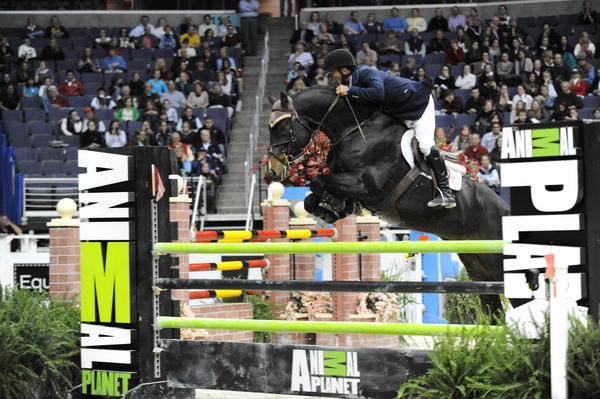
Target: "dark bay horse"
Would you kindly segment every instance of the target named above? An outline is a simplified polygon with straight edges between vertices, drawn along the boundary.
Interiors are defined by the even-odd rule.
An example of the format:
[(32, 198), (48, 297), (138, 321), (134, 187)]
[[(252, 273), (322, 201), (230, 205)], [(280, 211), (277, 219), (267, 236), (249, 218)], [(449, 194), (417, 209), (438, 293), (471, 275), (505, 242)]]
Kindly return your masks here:
[[(333, 145), (327, 159), (327, 165), (331, 170), (331, 174), (320, 174), (311, 181), (311, 193), (305, 200), (306, 210), (329, 223), (352, 212), (352, 206), (340, 215), (321, 207), (323, 197), (328, 195), (357, 202), (390, 223), (409, 229), (432, 233), (449, 240), (488, 240), (502, 239), (501, 217), (509, 214), (509, 207), (498, 195), (485, 185), (463, 177), (462, 188), (456, 195), (458, 206), (453, 209), (432, 209), (427, 207), (427, 202), (432, 199), (433, 187), (431, 180), (421, 174), (401, 196), (393, 198), (394, 189), (403, 176), (409, 172), (410, 167), (401, 154), (401, 139), (408, 129), (404, 124), (373, 106), (350, 99), (357, 120), (363, 122), (362, 129), (366, 143), (358, 129), (347, 99), (341, 98), (322, 122), (324, 116), (336, 98), (335, 90), (331, 87), (316, 86), (303, 91), (291, 98), (282, 92), (279, 100), (271, 99), (273, 103), (273, 114), (278, 120), (272, 122), (270, 133), (269, 165), (271, 179), (277, 181), (285, 180), (287, 160), (299, 155), (322, 120), (320, 130), (326, 133)], [(502, 281), (501, 254), (459, 254), (471, 279), (482, 281)]]

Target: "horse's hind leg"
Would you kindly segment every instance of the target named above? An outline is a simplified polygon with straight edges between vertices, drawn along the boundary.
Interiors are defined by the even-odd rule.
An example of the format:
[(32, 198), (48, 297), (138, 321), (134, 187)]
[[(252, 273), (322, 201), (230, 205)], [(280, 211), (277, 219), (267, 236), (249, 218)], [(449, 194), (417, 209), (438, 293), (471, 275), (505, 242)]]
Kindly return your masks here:
[[(470, 278), (475, 281), (502, 281), (502, 254), (459, 254), (459, 257), (464, 265)], [(485, 313), (492, 316), (498, 316), (501, 314), (502, 304), (499, 295), (480, 295), (482, 306)]]

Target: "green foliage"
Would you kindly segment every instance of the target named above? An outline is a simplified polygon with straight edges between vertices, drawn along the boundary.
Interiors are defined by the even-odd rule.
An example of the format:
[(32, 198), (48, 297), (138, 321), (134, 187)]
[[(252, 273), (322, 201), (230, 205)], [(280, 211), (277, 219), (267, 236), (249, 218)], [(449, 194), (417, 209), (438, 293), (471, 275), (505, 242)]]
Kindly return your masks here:
[[(260, 320), (270, 320), (274, 319), (273, 309), (275, 305), (263, 296), (265, 295), (258, 294), (253, 295), (245, 295), (248, 302), (252, 303), (253, 307), (253, 319)], [(254, 342), (259, 343), (265, 343), (272, 342), (273, 333), (267, 332), (255, 331), (253, 337), (254, 335)]]
[[(480, 320), (485, 317), (482, 308), (483, 308), (481, 298), (480, 296), (471, 294), (444, 294), (445, 303), (444, 318), (451, 324), (480, 324)], [(465, 270), (461, 269), (460, 273), (455, 277), (455, 281), (460, 282), (464, 282), (471, 281), (468, 276)]]
[(40, 398), (63, 398), (66, 391), (72, 386), (78, 371), (79, 347), (79, 310), (71, 304), (63, 303), (55, 303), (48, 300), (47, 295), (28, 291), (13, 290), (5, 293), (0, 300), (0, 397), (5, 399)]
[(592, 398), (596, 399), (600, 398), (600, 324), (588, 318), (587, 323), (574, 319), (570, 330), (569, 339), (568, 370), (568, 376), (570, 383), (571, 394), (573, 398)]

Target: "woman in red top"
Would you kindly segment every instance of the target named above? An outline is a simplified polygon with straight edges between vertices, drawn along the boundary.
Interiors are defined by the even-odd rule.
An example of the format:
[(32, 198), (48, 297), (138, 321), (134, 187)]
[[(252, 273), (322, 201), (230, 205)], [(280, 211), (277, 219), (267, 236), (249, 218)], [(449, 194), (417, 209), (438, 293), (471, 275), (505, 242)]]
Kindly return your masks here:
[(579, 96), (583, 97), (586, 96), (587, 87), (586, 85), (586, 81), (582, 79), (581, 78), (580, 72), (578, 70), (574, 69), (571, 75), (570, 86), (570, 90)]
[(451, 41), (450, 46), (446, 51), (446, 63), (452, 65), (456, 65), (460, 63), (464, 62), (464, 51), (459, 45), (458, 41), (455, 39)]

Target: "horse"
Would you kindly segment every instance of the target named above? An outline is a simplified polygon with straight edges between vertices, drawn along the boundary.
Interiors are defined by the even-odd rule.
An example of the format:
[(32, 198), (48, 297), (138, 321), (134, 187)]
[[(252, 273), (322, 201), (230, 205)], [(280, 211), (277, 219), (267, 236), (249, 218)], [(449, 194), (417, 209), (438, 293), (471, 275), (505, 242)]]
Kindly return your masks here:
[[(456, 193), (457, 207), (452, 209), (433, 209), (427, 207), (427, 202), (432, 198), (434, 187), (432, 180), (420, 172), (406, 190), (399, 193), (396, 186), (412, 169), (401, 153), (401, 139), (409, 131), (404, 123), (387, 114), (379, 107), (350, 98), (337, 97), (331, 86), (313, 86), (290, 97), (282, 91), (279, 100), (271, 97), (272, 109), (270, 128), (270, 144), (268, 151), (269, 178), (273, 181), (284, 181), (289, 170), (290, 161), (299, 157), (316, 130), (324, 132), (331, 141), (331, 149), (326, 158), (330, 174), (319, 174), (310, 181), (310, 192), (304, 203), (307, 211), (329, 223), (353, 213), (358, 204), (389, 222), (403, 228), (435, 234), (446, 240), (502, 240), (502, 217), (510, 214), (509, 205), (486, 185), (463, 176), (462, 189)], [(470, 278), (476, 281), (503, 281), (501, 254), (458, 254)], [(333, 212), (326, 204), (330, 195), (347, 203), (343, 212)], [(497, 296), (483, 296), (483, 300), (496, 309), (501, 305)]]

